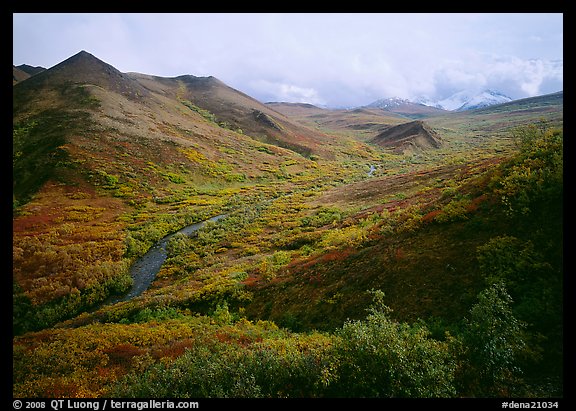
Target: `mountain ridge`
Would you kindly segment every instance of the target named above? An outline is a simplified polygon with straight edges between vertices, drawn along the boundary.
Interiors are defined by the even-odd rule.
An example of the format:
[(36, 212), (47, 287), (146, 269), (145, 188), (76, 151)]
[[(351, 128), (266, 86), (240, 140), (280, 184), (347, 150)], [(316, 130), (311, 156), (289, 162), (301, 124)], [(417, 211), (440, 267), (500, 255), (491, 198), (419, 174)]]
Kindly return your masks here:
[(325, 135), (292, 122), (285, 116), (244, 93), (229, 86), (214, 76), (198, 77), (188, 74), (170, 78), (138, 73), (122, 73), (113, 66), (83, 50), (52, 67), (14, 85), (18, 95), (26, 94), (25, 101), (33, 97), (35, 91), (47, 84), (64, 88), (73, 84), (90, 84), (118, 93), (133, 101), (149, 104), (152, 96), (156, 93), (175, 99), (182, 103), (187, 101), (203, 110), (207, 110), (215, 121), (231, 129), (241, 130), (257, 140), (292, 150), (306, 157), (316, 154), (329, 157), (334, 155), (321, 143), (330, 141)]
[[(514, 100), (498, 91), (487, 89), (477, 93), (471, 93), (465, 90), (460, 91), (455, 93), (450, 96), (440, 100), (433, 100), (423, 97), (412, 100), (399, 97), (394, 97), (379, 99), (363, 107), (379, 108), (390, 111), (401, 113), (410, 113), (409, 107), (414, 111), (428, 114), (434, 111), (421, 108), (422, 106), (440, 110), (457, 112), (486, 107), (492, 105), (505, 103)], [(420, 107), (420, 110), (416, 110), (415, 107)]]
[(375, 108), (402, 115), (409, 118), (421, 118), (439, 114), (443, 112), (443, 109), (436, 107), (429, 106), (406, 99), (398, 97), (391, 97), (377, 100), (365, 106), (359, 108)]

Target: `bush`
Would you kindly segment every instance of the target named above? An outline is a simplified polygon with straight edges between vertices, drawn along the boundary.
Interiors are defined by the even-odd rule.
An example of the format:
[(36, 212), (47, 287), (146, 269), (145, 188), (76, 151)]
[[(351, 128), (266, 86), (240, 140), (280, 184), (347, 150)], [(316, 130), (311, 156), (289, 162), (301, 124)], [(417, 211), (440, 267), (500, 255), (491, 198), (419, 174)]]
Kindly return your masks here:
[(544, 207), (551, 202), (556, 202), (562, 197), (563, 189), (563, 135), (561, 131), (533, 125), (518, 128), (514, 131), (513, 135), (520, 152), (512, 161), (507, 164), (504, 177), (498, 179), (496, 192), (500, 197), (507, 210), (508, 214), (512, 216), (529, 216), (535, 208)]
[(471, 204), (471, 200), (464, 198), (465, 199), (453, 200), (443, 207), (441, 211), (434, 219), (438, 222), (447, 222), (464, 220), (468, 219), (468, 211)]
[(370, 314), (365, 321), (348, 321), (338, 333), (339, 341), (337, 348), (339, 363), (338, 379), (334, 385), (334, 394), (357, 397), (450, 397), (455, 395), (454, 379), (455, 363), (450, 352), (448, 343), (432, 339), (429, 330), (422, 324), (411, 325), (392, 321), (389, 315), (391, 310), (382, 303), (383, 293), (375, 292), (375, 305), (370, 310)]
[(523, 332), (525, 325), (514, 316), (511, 309), (512, 300), (503, 283), (499, 282), (494, 284), (479, 294), (477, 303), (471, 308), (469, 316), (466, 320), (463, 335), (465, 361), (461, 371), (461, 389), (465, 395), (497, 397), (512, 395), (514, 387), (521, 373), (518, 358), (519, 353), (525, 349)]
[(289, 338), (253, 344), (246, 348), (216, 341), (210, 345), (193, 345), (170, 365), (160, 363), (150, 366), (145, 372), (130, 374), (120, 381), (113, 394), (122, 397), (249, 397), (303, 397), (317, 396), (323, 385), (321, 379), (323, 367), (326, 365), (321, 359), (324, 348), (322, 337), (318, 342), (314, 336), (307, 341)]

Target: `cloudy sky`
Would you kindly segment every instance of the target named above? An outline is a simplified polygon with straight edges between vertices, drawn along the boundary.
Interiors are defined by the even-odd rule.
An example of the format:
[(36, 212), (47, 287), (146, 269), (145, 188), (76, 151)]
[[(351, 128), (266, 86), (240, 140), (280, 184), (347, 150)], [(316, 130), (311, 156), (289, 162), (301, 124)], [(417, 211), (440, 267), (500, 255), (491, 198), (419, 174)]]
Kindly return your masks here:
[(123, 72), (137, 72), (167, 77), (189, 74), (197, 76), (215, 76), (229, 85), (263, 102), (272, 101), (306, 102), (331, 107), (366, 105), (377, 99), (389, 97), (443, 99), (456, 92), (466, 90), (472, 93), (488, 89), (497, 90), (513, 98), (522, 98), (563, 90), (563, 17), (562, 13), (474, 14), (399, 14), (361, 13), (189, 14), (50, 14), (17, 13), (13, 15), (13, 65), (27, 64), (49, 68), (84, 49)]

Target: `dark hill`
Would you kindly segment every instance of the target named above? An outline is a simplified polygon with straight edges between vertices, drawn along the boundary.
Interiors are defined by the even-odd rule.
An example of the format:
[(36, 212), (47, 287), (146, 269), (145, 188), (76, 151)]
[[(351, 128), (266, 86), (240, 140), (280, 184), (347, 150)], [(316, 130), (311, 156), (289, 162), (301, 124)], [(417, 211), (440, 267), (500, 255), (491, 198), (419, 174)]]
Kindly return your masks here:
[(438, 148), (442, 145), (441, 140), (437, 133), (425, 123), (422, 121), (419, 120), (394, 126), (387, 129), (376, 136), (370, 142), (385, 148), (391, 148), (398, 152), (403, 152), (412, 149), (420, 149), (425, 150)]
[(13, 84), (15, 84), (21, 81), (28, 79), (31, 75), (15, 66), (13, 66)]
[(85, 51), (81, 51), (75, 55), (52, 67), (33, 76), (27, 81), (17, 86), (22, 92), (26, 93), (33, 92), (39, 88), (48, 87), (65, 87), (74, 84), (86, 84), (95, 85), (111, 91), (119, 93), (132, 100), (148, 96), (149, 92), (137, 82), (132, 79), (127, 75)]
[(26, 64), (22, 64), (15, 67), (31, 76), (38, 74), (46, 70), (46, 68), (39, 66), (31, 66)]

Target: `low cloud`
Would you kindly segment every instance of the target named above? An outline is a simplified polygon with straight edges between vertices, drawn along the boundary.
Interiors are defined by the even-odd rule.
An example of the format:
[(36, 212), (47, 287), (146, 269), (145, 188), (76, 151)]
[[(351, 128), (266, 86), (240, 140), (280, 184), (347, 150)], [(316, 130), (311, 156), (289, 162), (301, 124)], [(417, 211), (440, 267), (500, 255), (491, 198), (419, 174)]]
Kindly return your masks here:
[(264, 97), (264, 102), (273, 101), (278, 101), (304, 103), (308, 103), (316, 105), (325, 105), (326, 101), (319, 96), (318, 92), (314, 88), (297, 86), (292, 84), (271, 82), (266, 80), (258, 80), (250, 83), (249, 88), (259, 95)]
[(529, 97), (559, 91), (563, 84), (563, 60), (522, 59), (515, 57), (485, 56), (479, 56), (473, 59), (459, 62), (439, 69), (434, 80), (436, 91), (440, 98), (445, 97), (449, 94), (461, 90), (479, 91), (483, 89), (492, 89), (500, 91), (514, 98)]

